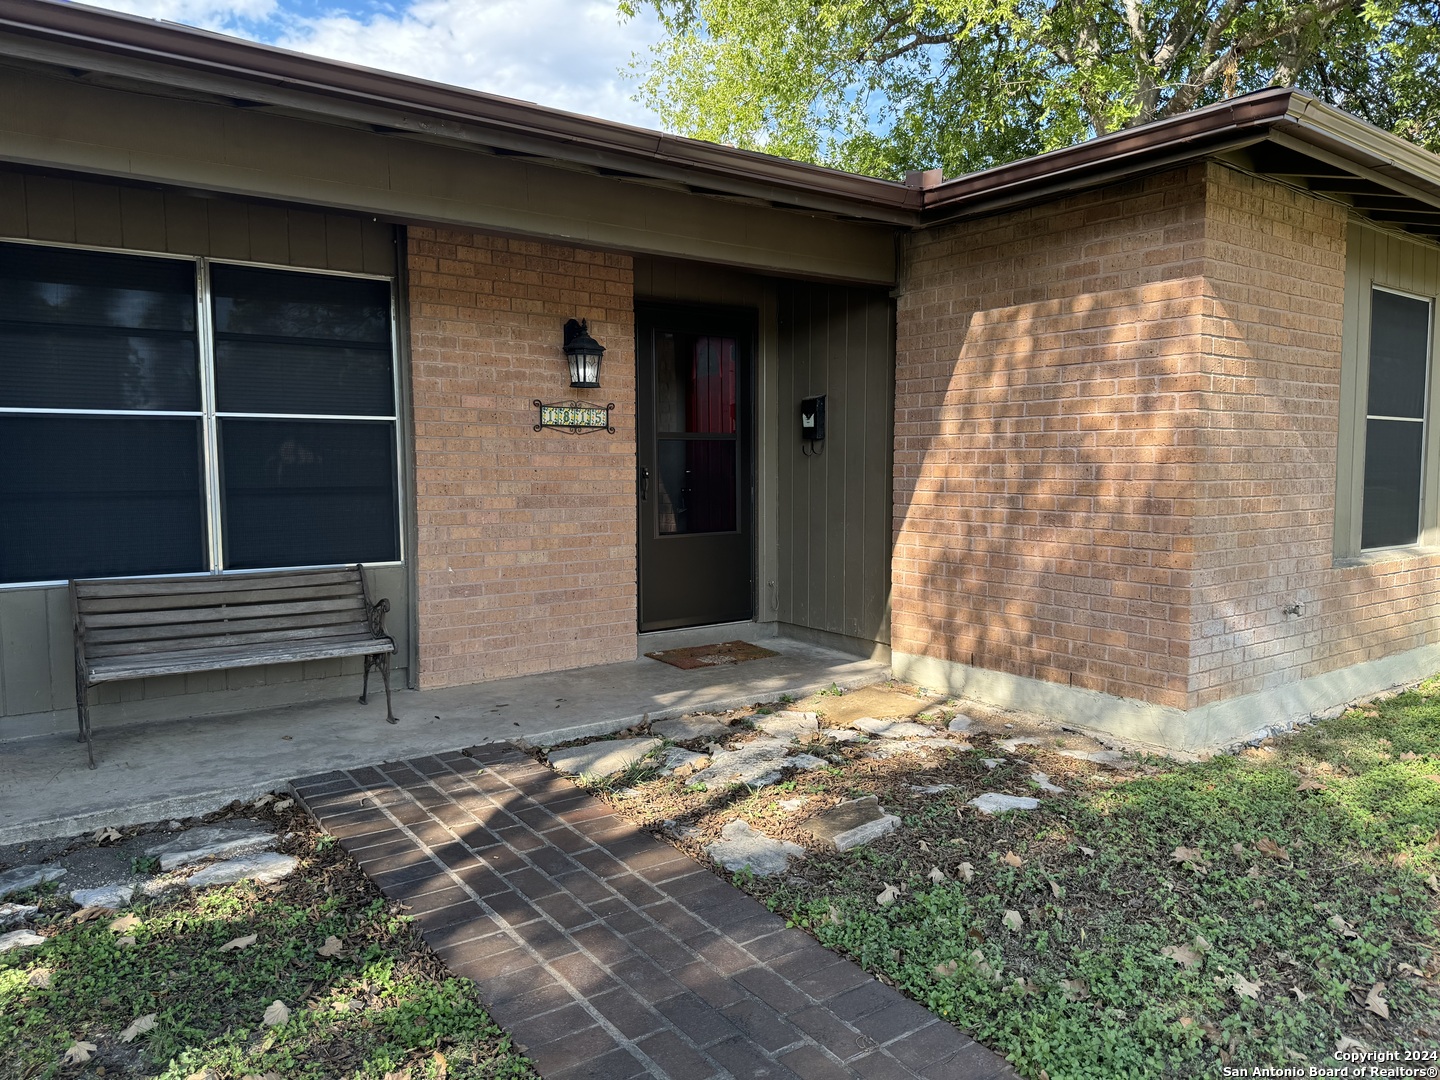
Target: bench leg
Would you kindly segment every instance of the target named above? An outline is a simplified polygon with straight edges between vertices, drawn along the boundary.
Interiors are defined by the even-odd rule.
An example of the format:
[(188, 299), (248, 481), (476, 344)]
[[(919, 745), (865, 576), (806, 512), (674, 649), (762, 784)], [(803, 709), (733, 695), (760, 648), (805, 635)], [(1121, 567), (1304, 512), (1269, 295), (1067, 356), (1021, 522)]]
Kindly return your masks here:
[(77, 712), (79, 724), (79, 735), (77, 741), (85, 743), (87, 747), (88, 767), (92, 770), (96, 768), (93, 752), (90, 717), (86, 689), (77, 687)]
[(380, 668), (386, 694), (387, 714), (386, 719), (387, 723), (394, 724), (398, 723), (398, 719), (394, 716), (391, 701), (390, 670), (390, 655), (386, 654), (366, 655), (365, 660), (364, 677), (362, 683), (362, 694), (359, 699), (359, 703), (366, 704), (368, 699), (368, 676), (373, 665)]
[(375, 656), (367, 654), (364, 658), (364, 671), (362, 683), (362, 693), (357, 701), (363, 705), (368, 703), (368, 680), (371, 669), (375, 662)]

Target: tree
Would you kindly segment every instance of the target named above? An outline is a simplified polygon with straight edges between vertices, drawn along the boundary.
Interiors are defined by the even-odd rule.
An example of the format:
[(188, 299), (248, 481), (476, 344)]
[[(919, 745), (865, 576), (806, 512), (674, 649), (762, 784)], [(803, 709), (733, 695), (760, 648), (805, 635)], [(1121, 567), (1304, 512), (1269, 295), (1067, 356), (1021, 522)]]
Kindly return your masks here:
[(1424, 145), (1440, 149), (1439, 0), (622, 0), (622, 14), (653, 6), (666, 32), (647, 65), (636, 65), (640, 99), (658, 113), (667, 127), (683, 134), (881, 176), (898, 176), (908, 169), (939, 166), (954, 176), (1181, 112), (1270, 84), (1300, 86)]

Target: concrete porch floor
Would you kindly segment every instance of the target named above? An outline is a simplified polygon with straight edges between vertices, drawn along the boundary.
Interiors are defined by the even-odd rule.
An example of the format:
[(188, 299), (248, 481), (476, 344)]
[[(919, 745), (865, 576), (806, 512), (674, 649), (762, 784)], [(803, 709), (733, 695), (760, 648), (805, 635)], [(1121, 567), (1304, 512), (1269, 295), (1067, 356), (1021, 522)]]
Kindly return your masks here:
[(803, 697), (835, 683), (848, 689), (888, 679), (889, 665), (786, 639), (768, 638), (762, 643), (780, 655), (729, 666), (685, 671), (641, 656), (637, 661), (430, 691), (400, 691), (394, 696), (399, 725), (385, 725), (383, 694), (373, 678), (369, 705), (361, 706), (352, 698), (185, 720), (107, 727), (103, 708), (93, 711), (97, 770), (87, 769), (85, 751), (71, 732), (0, 741), (0, 845), (67, 835), (97, 828), (198, 814), (281, 787), (292, 777), (453, 750), (480, 743), (513, 740), (539, 745), (616, 731), (641, 721), (694, 712), (730, 709), (788, 694)]

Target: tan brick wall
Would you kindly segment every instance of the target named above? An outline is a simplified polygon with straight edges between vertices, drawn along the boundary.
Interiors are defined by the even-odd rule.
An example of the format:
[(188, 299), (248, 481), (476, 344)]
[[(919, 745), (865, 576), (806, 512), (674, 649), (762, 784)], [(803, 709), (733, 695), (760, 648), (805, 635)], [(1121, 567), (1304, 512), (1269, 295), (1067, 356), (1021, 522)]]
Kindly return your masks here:
[[(415, 435), (420, 686), (429, 688), (633, 659), (636, 654), (635, 384), (632, 265), (629, 256), (450, 229), (411, 228), (409, 235), (410, 308)], [(616, 434), (535, 432), (533, 401), (577, 398), (614, 404)], [(588, 319), (592, 335), (606, 347), (599, 391), (571, 391), (561, 348), (562, 326), (571, 317)]]
[(1197, 356), (1206, 309), (1203, 280), (1205, 167), (1195, 166), (1010, 214), (928, 231), (911, 239), (898, 309), (893, 644), (896, 650), (1182, 707), (1188, 690), (1191, 543), (1184, 508), (1203, 454), (1194, 427)]

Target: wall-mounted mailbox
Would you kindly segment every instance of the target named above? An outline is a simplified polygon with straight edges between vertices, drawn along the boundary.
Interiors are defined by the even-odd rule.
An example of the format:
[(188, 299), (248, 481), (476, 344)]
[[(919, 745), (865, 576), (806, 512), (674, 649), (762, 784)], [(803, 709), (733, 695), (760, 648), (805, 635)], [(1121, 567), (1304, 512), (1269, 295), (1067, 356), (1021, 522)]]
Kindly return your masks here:
[(826, 415), (826, 395), (802, 398), (801, 407), (801, 437), (808, 442), (820, 442), (825, 439)]

